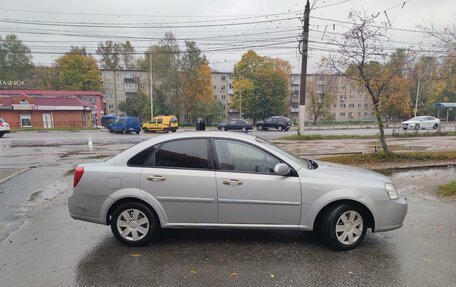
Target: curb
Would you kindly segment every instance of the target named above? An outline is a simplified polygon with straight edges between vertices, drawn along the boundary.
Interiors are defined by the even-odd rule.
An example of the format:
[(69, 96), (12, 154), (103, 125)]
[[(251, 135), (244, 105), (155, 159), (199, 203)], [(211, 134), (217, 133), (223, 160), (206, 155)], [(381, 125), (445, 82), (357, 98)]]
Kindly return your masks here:
[(30, 168), (26, 168), (24, 169), (23, 169), (8, 176), (2, 179), (0, 179), (0, 184), (2, 184), (10, 179), (27, 171), (31, 169)]

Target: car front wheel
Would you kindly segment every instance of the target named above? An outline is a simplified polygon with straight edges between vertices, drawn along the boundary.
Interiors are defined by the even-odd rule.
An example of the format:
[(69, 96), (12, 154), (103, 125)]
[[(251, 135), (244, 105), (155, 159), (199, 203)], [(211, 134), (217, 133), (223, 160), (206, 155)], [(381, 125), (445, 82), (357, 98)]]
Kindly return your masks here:
[(114, 211), (111, 220), (111, 229), (115, 237), (124, 244), (131, 246), (143, 246), (148, 244), (156, 233), (159, 225), (158, 220), (153, 212), (148, 207), (141, 203), (135, 202), (130, 202), (119, 205)]
[(277, 128), (278, 131), (283, 131), (283, 128), (280, 124)]
[(225, 127), (221, 127), (221, 131), (225, 131), (227, 129)]
[(439, 126), (437, 125), (439, 124), (434, 124), (433, 127), (434, 131), (436, 128), (437, 130)]
[(257, 129), (261, 131), (262, 129), (263, 131), (263, 125), (259, 124), (257, 127)]
[(415, 130), (419, 130), (420, 129), (420, 125), (418, 124), (417, 123), (414, 127)]
[(342, 204), (329, 211), (324, 215), (322, 223), (324, 225), (319, 227), (323, 236), (326, 241), (333, 249), (342, 251), (351, 250), (358, 246), (362, 242), (367, 230), (367, 219), (362, 210), (357, 206), (350, 204)]

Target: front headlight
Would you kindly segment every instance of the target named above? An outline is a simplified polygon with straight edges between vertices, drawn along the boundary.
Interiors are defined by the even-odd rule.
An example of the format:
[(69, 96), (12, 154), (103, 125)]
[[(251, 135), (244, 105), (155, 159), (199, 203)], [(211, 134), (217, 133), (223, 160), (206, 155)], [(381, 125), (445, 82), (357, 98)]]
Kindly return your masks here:
[(385, 185), (385, 189), (387, 194), (391, 200), (393, 200), (399, 198), (399, 193), (394, 185), (395, 184), (390, 183), (386, 183)]

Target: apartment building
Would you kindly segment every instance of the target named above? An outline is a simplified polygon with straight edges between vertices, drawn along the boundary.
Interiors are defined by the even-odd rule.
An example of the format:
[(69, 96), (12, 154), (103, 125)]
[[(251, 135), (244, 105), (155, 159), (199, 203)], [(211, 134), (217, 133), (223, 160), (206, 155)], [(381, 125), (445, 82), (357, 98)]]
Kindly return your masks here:
[(239, 118), (239, 112), (236, 110), (230, 108), (229, 104), (230, 100), (233, 96), (234, 92), (233, 85), (233, 73), (229, 72), (222, 72), (212, 71), (212, 89), (215, 99), (219, 100), (222, 104), (225, 116), (224, 115), (225, 119), (235, 118)]
[[(331, 119), (340, 121), (353, 120), (370, 120), (374, 118), (373, 105), (371, 99), (364, 89), (352, 81), (341, 75), (308, 74), (306, 82), (306, 100), (309, 96), (309, 91), (313, 90), (318, 97), (323, 91), (335, 94), (334, 99), (329, 112), (331, 117)], [(291, 74), (291, 89), (290, 107), (289, 111), (292, 118), (297, 118), (298, 113), (300, 90), (300, 74)], [(308, 111), (306, 114), (306, 120), (311, 120), (311, 115)]]
[(101, 69), (100, 71), (104, 89), (105, 91), (105, 102), (106, 114), (113, 114), (117, 116), (124, 116), (124, 114), (118, 107), (120, 103), (125, 102), (127, 98), (136, 95), (141, 91), (148, 92), (149, 84), (149, 73), (145, 70), (115, 70)]

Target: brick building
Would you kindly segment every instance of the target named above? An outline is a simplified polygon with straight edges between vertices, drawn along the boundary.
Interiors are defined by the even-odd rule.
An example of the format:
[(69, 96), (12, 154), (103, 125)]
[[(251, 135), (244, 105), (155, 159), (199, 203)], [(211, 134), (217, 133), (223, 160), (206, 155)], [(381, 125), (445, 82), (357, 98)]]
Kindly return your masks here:
[(105, 111), (104, 97), (103, 93), (95, 91), (69, 91), (47, 90), (0, 90), (0, 97), (5, 96), (9, 96), (16, 97), (14, 96), (24, 95), (32, 97), (41, 98), (76, 98), (80, 100), (84, 103), (90, 105), (92, 117), (91, 122), (95, 125), (101, 125), (101, 117), (104, 115)]
[(56, 128), (79, 127), (92, 127), (92, 104), (74, 97), (47, 97), (20, 95), (6, 96), (4, 95), (0, 97), (0, 117), (9, 123), (12, 129), (31, 128)]

